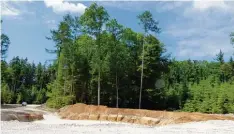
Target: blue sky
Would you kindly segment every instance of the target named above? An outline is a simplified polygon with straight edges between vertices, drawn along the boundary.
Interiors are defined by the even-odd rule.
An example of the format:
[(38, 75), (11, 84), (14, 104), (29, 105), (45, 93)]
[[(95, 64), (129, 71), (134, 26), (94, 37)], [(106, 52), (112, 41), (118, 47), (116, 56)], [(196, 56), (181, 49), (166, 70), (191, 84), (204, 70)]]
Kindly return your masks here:
[[(147, 2), (123, 2), (117, 1), (113, 2), (104, 2), (98, 1), (97, 3), (105, 7), (112, 19), (115, 18), (124, 26), (129, 27), (138, 32), (142, 31), (138, 23), (136, 16), (145, 10), (150, 10), (155, 19), (159, 21), (159, 26), (161, 27), (162, 31), (157, 37), (164, 43), (167, 49), (167, 52), (172, 54), (172, 56), (179, 60), (191, 59), (204, 60), (212, 60), (219, 51), (221, 49), (225, 54), (226, 61), (233, 54), (234, 50), (233, 46), (230, 43), (229, 34), (234, 31), (234, 2), (222, 1), (208, 1), (166, 2), (155, 1)], [(30, 62), (43, 62), (54, 58), (54, 56), (45, 52), (45, 48), (52, 49), (55, 44), (44, 37), (50, 36), (50, 29), (56, 28), (59, 22), (65, 14), (69, 13), (73, 15), (79, 16), (83, 14), (85, 9), (91, 4), (91, 2), (54, 0), (36, 1), (29, 0), (31, 1), (6, 1), (2, 2), (1, 9), (2, 9), (1, 16), (3, 21), (2, 28), (2, 32), (8, 35), (11, 41), (7, 59), (8, 61), (15, 56), (23, 58), (27, 57)]]

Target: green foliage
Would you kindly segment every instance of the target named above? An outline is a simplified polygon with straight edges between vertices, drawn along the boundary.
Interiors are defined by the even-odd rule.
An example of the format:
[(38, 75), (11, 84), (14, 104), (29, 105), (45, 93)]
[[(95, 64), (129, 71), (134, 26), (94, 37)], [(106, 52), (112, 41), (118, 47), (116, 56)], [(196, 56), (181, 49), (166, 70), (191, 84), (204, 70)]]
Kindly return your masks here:
[(104, 8), (105, 7), (99, 6), (95, 3), (92, 3), (89, 8), (86, 8), (85, 12), (80, 18), (80, 23), (83, 27), (83, 31), (92, 35), (96, 36), (96, 37), (100, 35), (101, 31), (101, 29), (106, 22), (108, 21), (109, 17), (108, 13), (107, 12)]
[(221, 64), (225, 63), (224, 62), (224, 54), (220, 49), (220, 52), (216, 55), (216, 59), (214, 60), (216, 60)]
[(34, 99), (33, 98), (33, 103), (36, 104), (41, 104), (45, 102), (46, 100), (46, 90), (44, 89), (38, 90), (34, 88), (32, 92), (32, 95)]
[(46, 105), (49, 107), (58, 109), (64, 107), (64, 106), (72, 104), (72, 100), (74, 99), (74, 96), (60, 96), (52, 99), (51, 98), (47, 100)]
[[(20, 103), (23, 101), (25, 101), (30, 104), (31, 103), (45, 103), (46, 99), (44, 93), (37, 92), (40, 90), (43, 90), (43, 92), (47, 92), (44, 90), (47, 90), (46, 85), (50, 82), (48, 74), (49, 72), (46, 67), (39, 63), (37, 67), (36, 67), (34, 63), (28, 63), (27, 59), (21, 59), (18, 57), (14, 57), (8, 64), (4, 61), (1, 62), (1, 69), (2, 77), (1, 81), (2, 85), (2, 94), (3, 102), (8, 103)], [(42, 93), (43, 97), (38, 97), (43, 99), (39, 101), (36, 101), (37, 95)], [(5, 98), (12, 98), (8, 101), (4, 101)], [(55, 75), (52, 73), (50, 73), (50, 75)]]
[(11, 91), (10, 90), (9, 86), (5, 84), (2, 84), (1, 87), (1, 103), (5, 103), (8, 104), (13, 102), (14, 97), (14, 93)]
[(221, 85), (217, 85), (214, 87), (211, 86), (208, 82), (208, 80), (203, 80), (205, 81), (201, 81), (201, 84), (192, 86), (191, 87), (190, 91), (192, 95), (190, 99), (186, 101), (186, 103), (183, 109), (186, 111), (195, 112), (215, 113), (234, 113), (233, 107), (234, 101), (234, 93), (233, 88), (234, 90), (234, 85), (232, 84), (226, 83)]
[(17, 104), (21, 104), (23, 100), (23, 96), (21, 92), (17, 94), (16, 104), (17, 102)]
[[(10, 40), (8, 36), (2, 33), (0, 39), (1, 37), (1, 57), (2, 59), (6, 58), (6, 55), (10, 44)], [(2, 19), (1, 22), (2, 24)]]
[(233, 31), (230, 35), (230, 40), (231, 44), (234, 44), (234, 33)]
[(97, 73), (98, 89), (98, 106), (100, 103), (100, 98), (101, 82), (102, 74), (106, 69), (106, 64), (107, 64), (106, 60), (108, 56), (106, 51), (107, 49), (106, 44), (108, 43), (103, 43), (103, 41), (107, 41), (106, 34), (102, 29), (105, 24), (109, 19), (109, 16), (106, 10), (102, 6), (98, 6), (96, 3), (92, 3), (89, 8), (86, 9), (84, 14), (80, 17), (80, 23), (82, 27), (82, 31), (96, 38), (95, 45), (96, 46), (92, 46), (97, 50), (92, 52), (94, 53), (93, 55), (91, 64), (93, 71), (92, 75), (94, 75), (94, 73)]
[(144, 31), (147, 33), (149, 32), (147, 31), (151, 31), (157, 33), (160, 31), (160, 28), (158, 28), (158, 22), (154, 20), (152, 14), (148, 11), (146, 11), (136, 17), (140, 20), (140, 24), (144, 25), (143, 26)]
[[(60, 108), (66, 105), (72, 104), (75, 98), (74, 99), (74, 95), (68, 95), (64, 94), (63, 90), (62, 92), (62, 86), (57, 82), (59, 81), (55, 81), (52, 83), (48, 84), (48, 88), (49, 92), (47, 92), (47, 97), (49, 97), (49, 98), (46, 103), (47, 106), (54, 108)], [(37, 97), (41, 97), (39, 96), (41, 95), (37, 96)]]
[[(152, 14), (148, 11), (146, 11), (136, 17), (140, 20), (140, 23), (139, 24), (143, 25), (144, 32), (143, 41), (140, 45), (142, 45), (142, 52), (140, 58), (141, 56), (141, 67), (138, 68), (141, 68), (141, 79), (140, 86), (139, 103), (139, 110), (141, 107), (141, 100), (143, 84), (144, 71), (145, 67), (144, 65), (145, 55), (145, 47), (146, 43), (152, 44), (150, 43), (154, 42), (154, 44), (156, 39), (152, 36), (148, 36), (153, 38), (150, 38), (152, 39), (148, 41), (150, 42), (145, 41), (147, 40), (146, 33), (147, 35), (149, 31), (150, 32), (159, 33), (160, 32), (160, 28), (158, 28), (158, 22), (154, 20)], [(156, 51), (154, 52), (159, 52), (160, 54), (160, 51)], [(147, 49), (148, 51), (150, 50), (148, 49)], [(155, 62), (154, 60), (153, 64)], [(155, 39), (155, 40), (151, 40), (154, 39)], [(141, 40), (139, 41), (141, 42)], [(154, 58), (156, 58), (155, 56)], [(158, 56), (157, 57), (158, 59)]]

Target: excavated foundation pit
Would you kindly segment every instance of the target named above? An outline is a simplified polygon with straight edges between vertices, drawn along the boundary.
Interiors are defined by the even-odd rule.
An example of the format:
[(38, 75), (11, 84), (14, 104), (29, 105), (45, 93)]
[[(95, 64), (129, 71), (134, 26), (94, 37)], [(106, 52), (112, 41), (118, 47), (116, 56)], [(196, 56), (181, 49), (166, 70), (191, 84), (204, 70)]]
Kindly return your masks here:
[(31, 122), (37, 120), (42, 120), (43, 118), (43, 114), (28, 112), (24, 112), (8, 111), (1, 111), (1, 121), (7, 121), (16, 120), (20, 122)]
[(9, 121), (16, 120), (20, 122), (31, 122), (37, 120), (42, 120), (43, 118), (43, 112), (30, 110), (26, 108), (31, 108), (29, 107), (22, 107), (19, 105), (1, 105), (1, 121)]

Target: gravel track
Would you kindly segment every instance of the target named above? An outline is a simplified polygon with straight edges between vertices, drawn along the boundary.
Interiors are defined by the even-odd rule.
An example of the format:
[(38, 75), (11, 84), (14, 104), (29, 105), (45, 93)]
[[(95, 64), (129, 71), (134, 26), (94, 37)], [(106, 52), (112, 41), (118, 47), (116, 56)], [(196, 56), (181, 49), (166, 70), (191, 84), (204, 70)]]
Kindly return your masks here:
[(36, 122), (28, 122), (8, 121), (1, 121), (2, 134), (32, 134), (30, 133), (37, 134), (114, 134), (112, 133), (119, 134), (176, 134), (230, 134), (234, 134), (234, 121), (211, 121), (191, 123), (173, 125), (169, 125), (160, 127), (153, 127), (137, 125), (122, 123), (107, 122), (93, 121), (74, 121), (68, 122), (70, 121), (58, 122), (58, 121), (51, 124), (47, 122), (40, 121)]

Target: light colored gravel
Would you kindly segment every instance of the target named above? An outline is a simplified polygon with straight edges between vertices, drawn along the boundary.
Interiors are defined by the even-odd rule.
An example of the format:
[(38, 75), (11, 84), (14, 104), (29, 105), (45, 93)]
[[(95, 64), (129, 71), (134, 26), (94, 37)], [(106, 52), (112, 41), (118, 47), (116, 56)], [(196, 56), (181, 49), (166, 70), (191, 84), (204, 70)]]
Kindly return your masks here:
[(35, 109), (36, 105), (35, 106), (23, 107), (19, 107), (12, 109), (7, 110), (21, 110), (25, 111), (26, 110), (36, 111), (36, 112), (40, 111), (44, 113), (44, 120), (32, 122), (5, 121), (1, 121), (1, 133), (4, 134), (176, 134), (230, 134), (234, 134), (234, 121), (215, 121), (197, 122), (182, 124), (162, 126), (163, 127), (152, 127), (132, 124), (112, 122), (102, 121), (69, 120), (65, 120), (59, 119), (57, 115), (52, 113), (41, 110)]
[(1, 121), (2, 134), (114, 134), (170, 134), (225, 134), (234, 134), (234, 121), (211, 121), (191, 123), (173, 125), (169, 125), (160, 127), (153, 127), (137, 125), (130, 124), (124, 123), (109, 122), (103, 121), (85, 121), (77, 120), (79, 121), (71, 120), (63, 120), (59, 119), (56, 115), (49, 114), (44, 116), (45, 120), (33, 122), (25, 122), (11, 121), (5, 122), (7, 121)]

